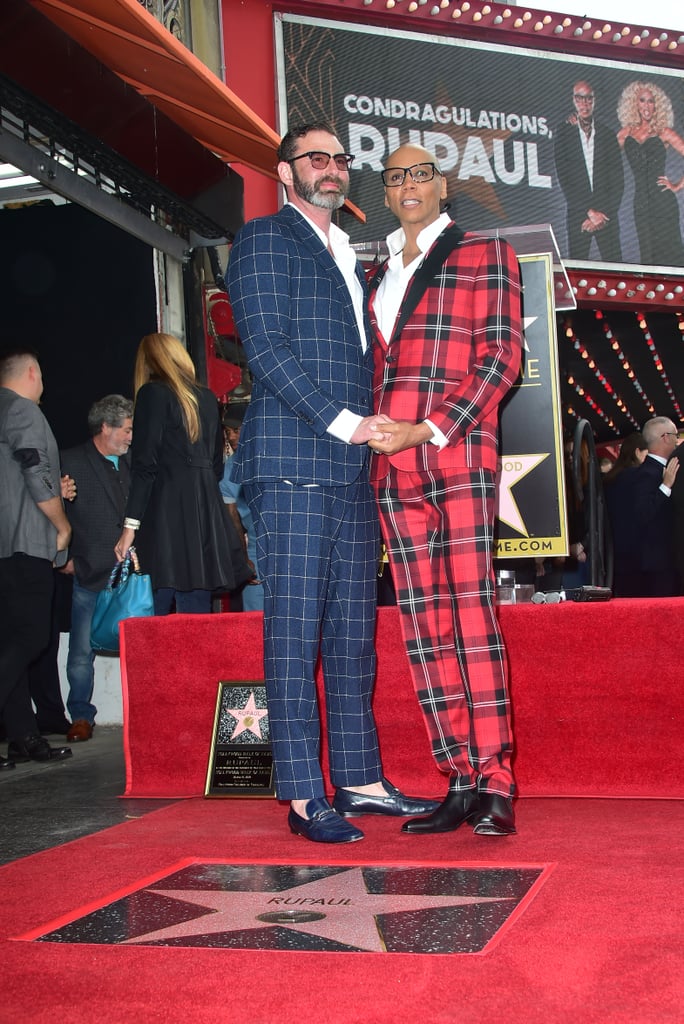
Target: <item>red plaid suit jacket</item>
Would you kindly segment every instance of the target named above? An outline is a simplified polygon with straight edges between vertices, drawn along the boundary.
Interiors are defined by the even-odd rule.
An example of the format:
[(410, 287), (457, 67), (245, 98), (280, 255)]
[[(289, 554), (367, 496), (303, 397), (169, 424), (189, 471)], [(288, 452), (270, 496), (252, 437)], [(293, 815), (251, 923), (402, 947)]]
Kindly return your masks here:
[[(387, 265), (383, 264), (371, 279), (369, 304), (374, 347), (374, 409), (393, 418), (417, 423), (427, 418), (447, 437), (449, 443), (442, 451), (429, 442), (388, 457), (396, 468), (415, 472), (453, 468), (483, 468), (496, 471), (499, 403), (517, 378), (520, 368), (522, 335), (519, 267), (514, 251), (504, 239), (461, 235), (453, 224), (444, 229), (460, 239), (428, 281), (422, 282), (424, 289), (403, 327), (402, 309), (411, 296), (412, 284), (408, 287), (391, 338), (382, 338), (374, 311), (374, 300)], [(373, 459), (373, 476), (378, 479), (386, 474), (385, 455)], [(444, 231), (432, 248), (440, 244)]]

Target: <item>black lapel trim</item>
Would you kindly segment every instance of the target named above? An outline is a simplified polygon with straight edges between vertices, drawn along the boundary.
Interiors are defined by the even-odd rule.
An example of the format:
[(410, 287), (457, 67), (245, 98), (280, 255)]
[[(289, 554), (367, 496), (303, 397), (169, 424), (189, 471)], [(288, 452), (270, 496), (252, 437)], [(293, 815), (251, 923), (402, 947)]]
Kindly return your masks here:
[(455, 224), (450, 224), (439, 237), (431, 250), (414, 275), (403, 301), (399, 316), (392, 335), (392, 340), (397, 337), (415, 310), (419, 302), (435, 275), (442, 266), (446, 258), (462, 241), (465, 233)]

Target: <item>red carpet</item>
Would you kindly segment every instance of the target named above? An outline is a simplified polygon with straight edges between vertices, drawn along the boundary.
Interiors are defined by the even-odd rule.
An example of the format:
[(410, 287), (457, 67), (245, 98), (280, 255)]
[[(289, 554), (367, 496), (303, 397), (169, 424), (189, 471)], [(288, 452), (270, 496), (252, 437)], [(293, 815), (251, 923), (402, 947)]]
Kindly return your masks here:
[[(680, 635), (684, 598), (582, 604), (501, 606), (499, 613), (509, 657), (516, 745), (515, 770), (521, 796), (684, 797), (684, 774), (681, 770), (681, 728), (684, 699)], [(185, 797), (204, 793), (218, 680), (263, 680), (260, 612), (128, 620), (122, 629), (122, 673), (124, 688), (124, 730), (127, 761), (126, 795), (136, 797)], [(374, 702), (386, 774), (396, 784), (410, 791), (442, 795), (446, 784), (431, 760), (426, 733), (411, 684), (396, 607), (378, 609), (378, 674)]]
[[(95, 835), (0, 868), (0, 961), (3, 965), (0, 1022), (47, 1024), (67, 1020), (73, 1024), (155, 1024), (159, 1022), (205, 1024), (236, 1019), (247, 1024), (327, 1024), (402, 1024), (410, 1022), (485, 1024), (500, 1020), (518, 1024), (663, 1024), (682, 1020), (681, 925), (684, 804), (679, 801), (522, 799), (518, 804), (519, 835), (501, 840), (474, 836), (469, 827), (447, 836), (403, 837), (392, 819), (362, 818), (366, 841), (347, 847), (317, 847), (286, 832), (284, 807), (272, 800), (187, 800)], [(253, 863), (324, 864), (554, 865), (549, 878), (489, 952), (481, 955), (429, 955), (242, 951), (222, 949), (76, 945), (17, 940), (19, 936), (107, 900), (188, 857)]]

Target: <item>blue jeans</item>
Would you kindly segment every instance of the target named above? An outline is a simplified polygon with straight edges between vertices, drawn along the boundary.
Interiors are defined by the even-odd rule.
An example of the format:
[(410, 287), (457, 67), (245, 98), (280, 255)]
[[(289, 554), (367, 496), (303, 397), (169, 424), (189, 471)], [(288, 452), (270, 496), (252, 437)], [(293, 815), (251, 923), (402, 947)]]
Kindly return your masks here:
[[(264, 605), (264, 589), (262, 583), (254, 584), (247, 583), (242, 589), (241, 593), (242, 605), (243, 611), (263, 611)], [(247, 552), (247, 557), (256, 568), (257, 559), (256, 548), (256, 539), (254, 536), (254, 529), (248, 537)]]
[(90, 645), (90, 635), (91, 623), (97, 597), (97, 592), (84, 589), (74, 577), (71, 616), (71, 627), (66, 669), (69, 686), (69, 694), (67, 702), (67, 709), (73, 722), (80, 719), (93, 723), (98, 709), (91, 701), (94, 685), (94, 664), (95, 654)]

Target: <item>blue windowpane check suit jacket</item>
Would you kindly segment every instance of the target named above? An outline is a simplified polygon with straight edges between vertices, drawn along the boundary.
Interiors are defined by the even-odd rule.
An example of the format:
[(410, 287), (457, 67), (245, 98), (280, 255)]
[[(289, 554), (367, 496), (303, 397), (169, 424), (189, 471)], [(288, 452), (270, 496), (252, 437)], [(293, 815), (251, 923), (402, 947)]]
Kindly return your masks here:
[[(331, 486), (354, 482), (367, 465), (370, 450), (364, 445), (347, 445), (326, 431), (344, 407), (364, 417), (372, 413), (372, 357), (370, 346), (363, 352), (352, 300), (342, 273), (310, 224), (289, 204), (275, 215), (250, 221), (240, 232), (232, 248), (227, 281), (235, 319), (254, 377), (252, 397), (242, 428), (232, 479), (236, 481), (288, 479), (294, 483), (314, 482)], [(365, 278), (360, 266), (356, 271), (365, 291)]]

